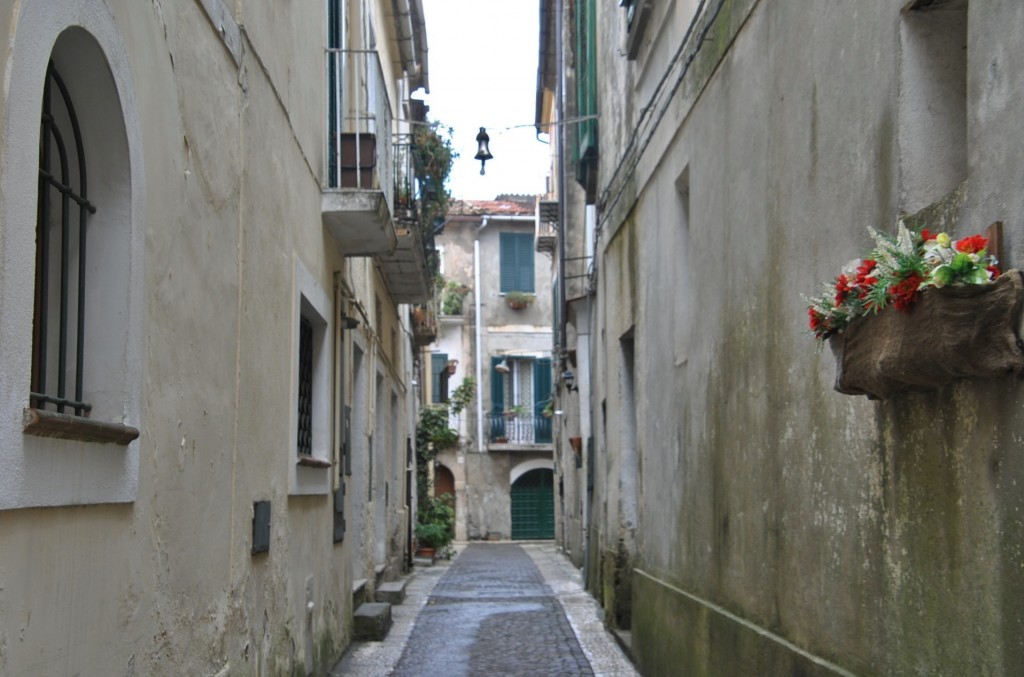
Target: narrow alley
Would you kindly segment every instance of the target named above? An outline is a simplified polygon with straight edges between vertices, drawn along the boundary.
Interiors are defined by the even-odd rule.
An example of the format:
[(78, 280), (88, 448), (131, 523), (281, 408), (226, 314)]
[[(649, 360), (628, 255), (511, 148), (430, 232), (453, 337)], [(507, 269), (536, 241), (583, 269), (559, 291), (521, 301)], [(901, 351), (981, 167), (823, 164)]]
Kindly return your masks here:
[(594, 675), (624, 677), (638, 674), (603, 625), (600, 608), (582, 587), (580, 574), (552, 543), (472, 543), (450, 561), (419, 569), (409, 581), (405, 603), (392, 607), (394, 625), (383, 642), (355, 642), (330, 677), (352, 677), (444, 675), (454, 677), (461, 675)]

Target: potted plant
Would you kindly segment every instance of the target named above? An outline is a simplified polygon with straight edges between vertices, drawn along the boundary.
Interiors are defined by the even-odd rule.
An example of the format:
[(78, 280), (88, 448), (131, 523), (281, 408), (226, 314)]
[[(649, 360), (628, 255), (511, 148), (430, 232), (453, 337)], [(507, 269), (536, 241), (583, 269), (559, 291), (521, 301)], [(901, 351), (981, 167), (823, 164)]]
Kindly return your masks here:
[(446, 282), (442, 291), (441, 298), (441, 306), (442, 314), (447, 315), (462, 315), (462, 309), (463, 301), (470, 288), (466, 285), (452, 280)]
[(535, 297), (534, 295), (526, 292), (518, 291), (510, 291), (505, 294), (505, 300), (509, 308), (516, 310), (524, 309), (532, 303)]
[(439, 496), (426, 496), (420, 498), (417, 513), (417, 522), (414, 528), (419, 548), (424, 556), (433, 556), (437, 551), (442, 550), (448, 546), (452, 540), (454, 527), (454, 510), (451, 505), (453, 500), (450, 494), (443, 494)]
[(509, 419), (513, 419), (519, 416), (525, 415), (526, 411), (524, 406), (516, 404), (508, 408), (504, 412), (505, 417)]
[(851, 262), (819, 298), (808, 299), (809, 328), (819, 341), (829, 341), (837, 362), (836, 391), (846, 394), (865, 395), (872, 399), (885, 399), (902, 391), (935, 388), (962, 378), (981, 378), (1024, 372), (1024, 353), (1015, 336), (1024, 303), (1024, 279), (1018, 270), (1001, 274), (993, 257), (988, 255), (988, 239), (978, 234), (955, 240), (945, 233), (934, 233), (925, 228), (912, 232), (901, 220), (895, 237), (868, 229), (877, 246), (867, 257)]

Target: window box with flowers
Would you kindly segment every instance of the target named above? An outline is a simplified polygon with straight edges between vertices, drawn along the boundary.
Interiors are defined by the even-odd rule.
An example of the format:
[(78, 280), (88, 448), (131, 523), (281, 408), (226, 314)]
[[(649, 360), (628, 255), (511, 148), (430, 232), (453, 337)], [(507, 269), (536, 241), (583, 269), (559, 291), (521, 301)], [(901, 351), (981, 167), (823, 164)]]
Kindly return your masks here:
[(955, 240), (945, 233), (932, 233), (926, 228), (912, 232), (900, 221), (896, 237), (868, 229), (877, 246), (868, 257), (850, 262), (821, 296), (809, 300), (810, 329), (819, 341), (829, 341), (837, 363), (835, 389), (841, 393), (883, 400), (905, 391), (934, 389), (964, 378), (991, 378), (1024, 372), (1024, 344), (1018, 335), (1024, 297), (1024, 277), (1016, 269), (1001, 274), (994, 258), (987, 253), (988, 240), (979, 234)]

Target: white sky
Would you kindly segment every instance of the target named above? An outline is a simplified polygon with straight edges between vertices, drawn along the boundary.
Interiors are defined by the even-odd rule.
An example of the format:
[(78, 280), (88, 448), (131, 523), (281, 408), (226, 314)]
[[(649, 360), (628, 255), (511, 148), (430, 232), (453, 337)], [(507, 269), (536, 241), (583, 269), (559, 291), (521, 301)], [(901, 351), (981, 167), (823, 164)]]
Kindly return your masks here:
[[(423, 0), (427, 35), (430, 94), (425, 97), (429, 106), (428, 118), (454, 128), (453, 143), (459, 155), (454, 164), (449, 185), (453, 198), (489, 200), (502, 193), (543, 194), (550, 163), (550, 146), (537, 140), (534, 125), (535, 114), (539, 5), (537, 0)], [(475, 138), (481, 126), (487, 127), (493, 159), (486, 163), (486, 176), (480, 176), (480, 162), (473, 159), (477, 149)], [(530, 125), (519, 129), (506, 129), (518, 125)]]

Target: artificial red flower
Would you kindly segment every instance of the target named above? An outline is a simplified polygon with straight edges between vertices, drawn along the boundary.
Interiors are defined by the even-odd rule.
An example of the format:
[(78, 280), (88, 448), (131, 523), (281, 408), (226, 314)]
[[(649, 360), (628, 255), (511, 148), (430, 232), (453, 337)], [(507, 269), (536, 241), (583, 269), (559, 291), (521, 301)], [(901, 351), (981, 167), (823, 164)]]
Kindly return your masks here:
[(994, 265), (989, 265), (986, 270), (992, 275), (993, 279), (1000, 276), (1001, 272), (999, 268)]
[(919, 288), (923, 280), (919, 274), (912, 272), (897, 284), (893, 286), (890, 292), (893, 299), (893, 303), (897, 310), (909, 313), (911, 305), (916, 301), (919, 295)]
[(838, 306), (842, 304), (847, 294), (851, 289), (848, 279), (845, 274), (841, 274), (836, 278), (835, 289), (836, 293), (834, 301), (835, 305)]
[(860, 288), (860, 292), (859, 296), (861, 299), (865, 298), (870, 291), (870, 288), (877, 284), (878, 280), (874, 277), (865, 277), (862, 279), (858, 279), (858, 285)]
[(932, 233), (928, 228), (922, 228), (920, 235), (923, 242), (927, 242), (927, 241), (935, 239), (938, 233)]
[(813, 308), (808, 308), (810, 330), (817, 331), (824, 321), (822, 314), (818, 312)]
[(877, 264), (876, 260), (864, 259), (856, 271), (856, 275), (855, 284), (859, 286), (866, 284), (874, 284), (877, 280), (869, 277), (870, 273), (873, 271)]
[(987, 248), (988, 240), (979, 234), (957, 240), (956, 247), (957, 251), (968, 254), (977, 253)]

